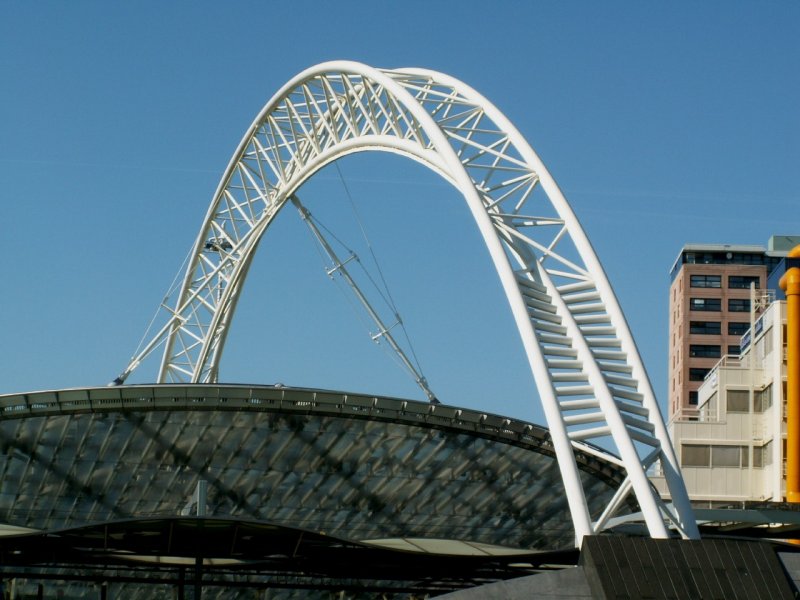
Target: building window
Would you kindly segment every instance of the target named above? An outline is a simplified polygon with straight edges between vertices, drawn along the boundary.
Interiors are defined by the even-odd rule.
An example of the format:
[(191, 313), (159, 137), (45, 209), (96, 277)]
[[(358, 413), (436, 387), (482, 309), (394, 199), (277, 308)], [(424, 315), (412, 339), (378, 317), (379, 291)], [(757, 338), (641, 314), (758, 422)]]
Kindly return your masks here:
[(738, 345), (728, 345), (727, 352), (728, 355), (735, 356), (739, 356), (740, 352), (740, 346)]
[(690, 406), (697, 406), (698, 404), (698, 392), (696, 391), (690, 391), (689, 394), (688, 402)]
[(721, 323), (716, 321), (711, 322), (705, 321), (690, 321), (690, 334), (719, 335), (721, 334)]
[(721, 288), (721, 277), (718, 275), (690, 275), (690, 287), (703, 288)]
[[(749, 446), (727, 445), (712, 445), (682, 444), (681, 463), (682, 467), (727, 467), (740, 468), (749, 466)], [(763, 465), (763, 454), (761, 460)]]
[(772, 442), (769, 442), (762, 446), (753, 448), (753, 467), (760, 468), (768, 466), (772, 464), (772, 450), (771, 448)]
[(733, 312), (750, 312), (750, 299), (732, 298), (728, 300), (728, 311)]
[(749, 391), (745, 390), (727, 390), (727, 412), (749, 413)]
[(689, 368), (689, 381), (703, 381), (711, 369), (693, 368)]
[(681, 465), (684, 467), (706, 467), (710, 466), (710, 459), (711, 455), (710, 450), (710, 446), (706, 445), (702, 445), (682, 444), (682, 448)]
[(749, 463), (748, 446), (731, 446), (715, 445), (711, 447), (711, 467), (747, 467)]
[(762, 390), (754, 392), (754, 412), (762, 413), (768, 410), (772, 405), (772, 392), (771, 385), (769, 385)]
[(756, 290), (760, 288), (760, 276), (735, 276), (731, 275), (728, 279), (728, 287), (735, 289), (749, 289), (751, 284), (754, 283)]
[(721, 299), (717, 298), (690, 298), (690, 310), (696, 311), (717, 312), (721, 311)]
[(728, 335), (737, 335), (739, 336), (744, 335), (749, 328), (751, 324), (744, 322), (728, 322)]
[(693, 345), (690, 345), (690, 357), (707, 358), (719, 358), (721, 355), (721, 349), (719, 345), (706, 345), (697, 344)]
[(760, 265), (764, 263), (763, 256), (758, 254), (744, 253), (734, 253), (731, 262), (735, 264), (743, 264)]
[(760, 339), (756, 343), (756, 347), (759, 352), (763, 352), (763, 356), (769, 354), (773, 351), (773, 328), (769, 327)]
[(721, 333), (719, 321), (689, 321), (689, 333), (697, 333), (703, 335), (718, 335)]
[[(727, 390), (727, 412), (749, 412), (749, 390)], [(754, 391), (754, 395), (753, 400), (755, 413), (762, 413), (772, 407), (771, 384), (762, 390)]]
[(711, 413), (716, 413), (717, 409), (717, 404), (718, 394), (716, 391), (710, 395), (705, 404), (707, 410)]

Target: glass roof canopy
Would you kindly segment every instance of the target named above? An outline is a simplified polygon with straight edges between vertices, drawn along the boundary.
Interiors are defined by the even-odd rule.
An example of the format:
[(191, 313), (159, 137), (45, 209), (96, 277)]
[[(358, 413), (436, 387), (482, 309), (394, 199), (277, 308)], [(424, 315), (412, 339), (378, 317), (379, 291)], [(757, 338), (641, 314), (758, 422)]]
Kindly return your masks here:
[[(48, 531), (140, 517), (176, 517), (190, 502), (200, 480), (207, 482), (207, 516), (266, 522), (316, 532), (355, 542), (375, 541), (388, 546), (421, 545), (420, 540), (448, 540), (523, 550), (554, 550), (573, 547), (572, 525), (563, 487), (547, 430), (537, 425), (472, 410), (407, 400), (284, 387), (225, 385), (154, 385), (77, 389), (0, 396), (0, 524)], [(576, 457), (595, 519), (625, 477), (622, 469), (604, 458), (601, 449), (576, 444)], [(427, 547), (447, 552), (447, 543), (428, 542)]]

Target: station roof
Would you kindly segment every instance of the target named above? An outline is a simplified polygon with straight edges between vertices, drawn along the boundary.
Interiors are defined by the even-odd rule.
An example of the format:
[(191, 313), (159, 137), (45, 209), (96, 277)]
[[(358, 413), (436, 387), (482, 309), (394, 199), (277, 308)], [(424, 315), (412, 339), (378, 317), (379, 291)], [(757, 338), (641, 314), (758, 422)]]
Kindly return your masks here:
[[(451, 555), (470, 549), (497, 554), (573, 549), (574, 533), (561, 478), (548, 431), (541, 426), (479, 411), (407, 400), (316, 390), (267, 386), (217, 385), (153, 385), (61, 390), (0, 396), (0, 521), (10, 534), (19, 534), (19, 527), (44, 532), (78, 528), (133, 519), (171, 519), (183, 514), (197, 514), (192, 498), (201, 480), (208, 486), (205, 513), (208, 517), (297, 529), (357, 544), (369, 544), (389, 550)], [(575, 444), (576, 457), (591, 512), (597, 518), (625, 477), (613, 457), (588, 444)]]

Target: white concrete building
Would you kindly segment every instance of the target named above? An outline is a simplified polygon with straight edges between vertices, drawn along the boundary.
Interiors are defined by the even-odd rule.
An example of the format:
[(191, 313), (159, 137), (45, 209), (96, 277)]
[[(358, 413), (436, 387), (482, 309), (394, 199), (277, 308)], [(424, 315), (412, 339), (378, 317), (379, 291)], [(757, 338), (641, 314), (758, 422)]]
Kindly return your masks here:
[[(784, 493), (786, 365), (785, 348), (785, 301), (770, 301), (766, 295), (754, 303), (751, 320), (752, 327), (741, 337), (740, 356), (725, 355), (709, 372), (698, 391), (697, 407), (684, 407), (671, 416), (668, 424), (692, 503), (697, 507), (739, 506), (746, 501), (783, 501)], [(663, 494), (667, 490), (658, 474), (651, 479)]]

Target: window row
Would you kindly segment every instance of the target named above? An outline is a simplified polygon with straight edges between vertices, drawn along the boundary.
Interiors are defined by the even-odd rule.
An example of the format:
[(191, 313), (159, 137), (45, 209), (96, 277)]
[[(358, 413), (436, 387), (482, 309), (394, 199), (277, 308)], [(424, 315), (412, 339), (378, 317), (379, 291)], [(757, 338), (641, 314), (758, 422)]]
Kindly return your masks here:
[(683, 253), (682, 262), (690, 264), (741, 264), (756, 265), (769, 264), (769, 257), (759, 253), (732, 252), (728, 251), (723, 251), (719, 252), (687, 252)]
[[(689, 346), (689, 353), (690, 357), (703, 358), (721, 358), (721, 345), (716, 345), (694, 344)], [(727, 354), (735, 356), (738, 356), (740, 352), (740, 345), (727, 345)]]
[(728, 287), (735, 289), (750, 289), (751, 284), (755, 284), (756, 289), (760, 288), (760, 276), (729, 276), (728, 281)]
[(690, 275), (690, 287), (701, 288), (721, 288), (721, 277), (718, 275), (698, 275)]
[[(740, 468), (749, 466), (749, 446), (724, 445), (681, 444), (681, 466), (686, 467), (729, 467)], [(772, 464), (772, 441), (762, 446), (753, 447), (753, 467), (761, 468)]]
[[(713, 312), (721, 312), (721, 299), (717, 298), (690, 298), (690, 310), (694, 311)], [(732, 298), (728, 300), (728, 312), (750, 312), (750, 299)]]
[(682, 450), (681, 465), (684, 467), (735, 467), (739, 468), (749, 466), (749, 452), (748, 446), (722, 445), (708, 445), (682, 444)]
[[(699, 288), (721, 288), (721, 275), (710, 275), (698, 274), (690, 276), (690, 287)], [(760, 276), (736, 276), (732, 275), (728, 277), (728, 288), (733, 289), (749, 289), (751, 284), (755, 284), (757, 290), (760, 286)]]
[(715, 335), (721, 335), (721, 323), (718, 321), (690, 321), (690, 334)]
[(728, 300), (728, 311), (733, 312), (750, 312), (750, 299), (733, 298)]
[[(721, 323), (718, 321), (690, 321), (690, 334), (715, 335), (721, 335)], [(728, 335), (743, 335), (749, 328), (749, 323), (745, 322), (729, 322), (727, 328)]]
[(737, 335), (742, 336), (750, 328), (750, 324), (747, 322), (728, 322), (728, 335)]
[(689, 354), (691, 357), (706, 358), (720, 358), (721, 354), (721, 347), (718, 345), (710, 345), (694, 344), (689, 346)]
[[(749, 413), (749, 390), (727, 390), (727, 412), (742, 413)], [(772, 405), (771, 384), (762, 390), (755, 390), (753, 396), (753, 409), (754, 413), (762, 413), (769, 409)]]

